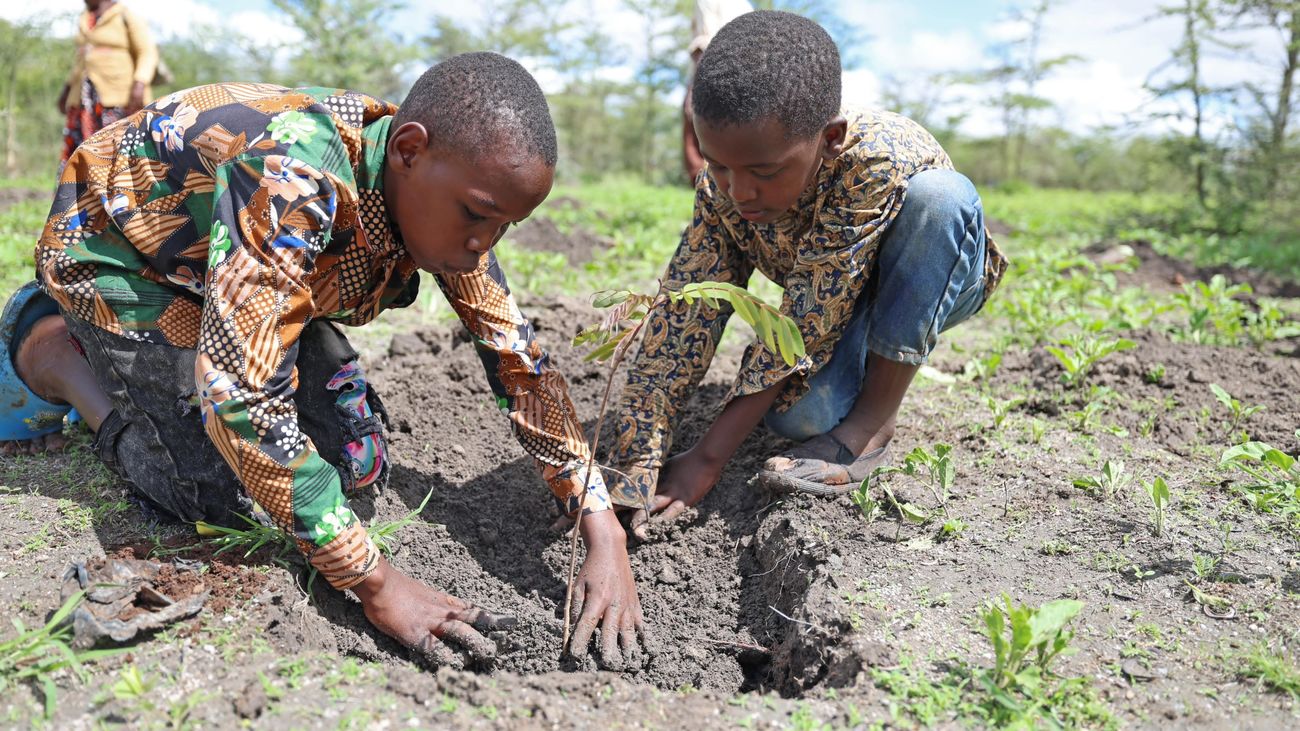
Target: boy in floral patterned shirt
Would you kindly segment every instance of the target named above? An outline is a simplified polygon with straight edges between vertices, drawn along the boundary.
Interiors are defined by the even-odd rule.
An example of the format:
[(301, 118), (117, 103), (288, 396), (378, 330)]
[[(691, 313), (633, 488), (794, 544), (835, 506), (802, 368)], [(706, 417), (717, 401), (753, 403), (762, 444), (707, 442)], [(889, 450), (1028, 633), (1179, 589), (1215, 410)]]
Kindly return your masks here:
[(886, 461), (900, 405), (912, 379), (943, 331), (975, 314), (998, 283), (1007, 263), (986, 233), (980, 200), (969, 180), (957, 173), (937, 141), (916, 123), (891, 113), (841, 110), (841, 61), (834, 43), (818, 24), (790, 13), (760, 11), (740, 16), (719, 30), (698, 65), (692, 99), (695, 127), (707, 167), (697, 180), (694, 215), (663, 279), (668, 287), (708, 280), (745, 285), (756, 268), (785, 289), (780, 311), (798, 323), (807, 354), (791, 367), (760, 343), (750, 344), (724, 409), (700, 442), (668, 460), (674, 419), (706, 371), (731, 310), (665, 302), (648, 315), (642, 347), (628, 374), (614, 458), (625, 475), (611, 492), (614, 502), (638, 509), (631, 522), (642, 538), (651, 513), (669, 521), (710, 491), (733, 452), (760, 422), (802, 445), (767, 462), (761, 479), (776, 488), (829, 495), (849, 490)]
[(425, 586), (388, 565), (348, 506), (347, 495), (387, 480), (381, 405), (357, 365), (356, 354), (331, 322), (358, 325), (415, 300), (419, 269), (430, 271), (473, 337), (498, 403), (566, 513), (583, 510), (588, 553), (581, 586), (585, 599), (574, 647), (581, 651), (600, 624), (602, 657), (612, 666), (636, 651), (642, 617), (621, 531), (599, 474), (585, 474), (589, 450), (562, 377), (535, 340), (532, 327), (517, 308), (490, 248), (511, 225), (527, 217), (550, 191), (556, 159), (555, 132), (544, 97), (533, 78), (518, 64), (492, 53), (455, 56), (425, 72), (401, 107), (349, 90), (236, 83), (202, 86), (173, 94), (86, 140), (67, 163), (36, 255), (37, 281), (16, 294), (9, 309), (23, 308), (12, 347), (18, 377), (51, 408), (74, 405), (95, 432), (94, 451), (152, 503), (181, 520), (230, 524), (255, 501), (277, 525), (292, 533), (312, 564), (334, 587), (355, 592), (375, 626), (437, 662), (453, 661), (446, 637), (478, 661), (490, 659), (495, 647), (478, 632), (513, 623)]

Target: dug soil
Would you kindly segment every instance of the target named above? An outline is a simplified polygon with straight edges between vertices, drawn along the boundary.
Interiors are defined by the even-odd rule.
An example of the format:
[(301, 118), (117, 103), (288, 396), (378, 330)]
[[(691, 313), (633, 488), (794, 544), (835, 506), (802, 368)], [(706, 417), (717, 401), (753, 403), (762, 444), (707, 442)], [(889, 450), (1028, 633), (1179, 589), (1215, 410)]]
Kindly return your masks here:
[[(872, 683), (871, 672), (916, 667), (933, 674), (960, 663), (989, 665), (988, 641), (978, 633), (977, 612), (1004, 593), (1029, 605), (1067, 597), (1084, 601), (1071, 656), (1061, 660), (1061, 673), (1089, 678), (1126, 727), (1284, 728), (1298, 722), (1293, 701), (1237, 677), (1234, 658), (1259, 639), (1291, 637), (1300, 623), (1300, 558), (1273, 518), (1250, 511), (1217, 460), (1228, 439), (1208, 383), (1267, 408), (1246, 423), (1251, 436), (1295, 452), (1300, 380), (1298, 360), (1250, 351), (1173, 343), (1156, 333), (1138, 333), (1139, 348), (1104, 360), (1092, 379), (1115, 393), (1095, 426), (1070, 428), (1083, 397), (1060, 384), (1058, 364), (1042, 350), (1008, 352), (991, 382), (976, 385), (959, 378), (966, 357), (946, 344), (910, 394), (893, 450), (896, 460), (918, 445), (953, 444), (957, 478), (945, 510), (965, 526), (956, 538), (940, 540), (936, 523), (913, 527), (889, 513), (868, 524), (850, 500), (771, 494), (749, 483), (762, 461), (791, 445), (761, 430), (745, 442), (713, 492), (683, 520), (630, 549), (654, 653), (619, 673), (559, 658), (568, 539), (554, 528), (553, 502), (495, 405), (473, 347), (457, 325), (409, 328), (364, 363), (389, 412), (392, 473), (387, 489), (353, 501), (363, 520), (395, 521), (429, 499), (419, 518), (398, 534), (393, 564), (432, 585), (519, 619), (518, 630), (497, 636), (501, 657), (492, 672), (421, 671), (404, 650), (369, 626), (359, 603), (318, 583), (304, 596), (307, 577), (295, 561), (265, 570), (203, 556), (215, 578), (208, 585), (238, 586), (182, 631), (137, 645), (133, 652), (171, 682), (168, 700), (206, 692), (185, 718), (213, 728), (254, 720), (261, 728), (336, 726), (353, 711), (421, 726), (729, 728), (741, 724), (782, 729), (807, 716), (845, 726), (852, 718), (889, 722), (899, 702)], [(24, 498), (52, 500), (23, 517), (8, 509), (0, 520), (1, 603), (34, 621), (54, 605), (41, 585), (55, 564), (127, 542), (75, 531), (46, 555), (29, 550), (30, 538), (66, 499), (37, 472), (9, 477)], [(597, 315), (581, 300), (549, 299), (523, 303), (556, 363), (566, 374), (578, 413), (594, 418), (605, 379), (603, 368), (585, 363), (567, 341)], [(96, 717), (134, 722), (169, 718), (109, 694), (118, 665), (107, 664), (84, 686), (67, 679), (54, 724), (86, 726)], [(676, 448), (691, 446), (713, 419), (740, 358), (728, 347), (677, 421)], [(1124, 461), (1134, 482), (1111, 498), (1073, 487), (1074, 478), (1097, 474), (1105, 460)], [(1197, 589), (1226, 599), (1232, 611), (1207, 612), (1190, 591), (1193, 555), (1222, 555), (1221, 567)], [(1164, 535), (1153, 537), (1142, 481), (1167, 478), (1174, 504)], [(942, 510), (921, 482), (895, 475), (888, 483), (899, 500)], [(984, 396), (1021, 400), (997, 429)], [(378, 664), (331, 686), (346, 657)], [(304, 674), (285, 674), (300, 658), (319, 658)], [(1145, 377), (1157, 362), (1165, 368), (1158, 383)]]

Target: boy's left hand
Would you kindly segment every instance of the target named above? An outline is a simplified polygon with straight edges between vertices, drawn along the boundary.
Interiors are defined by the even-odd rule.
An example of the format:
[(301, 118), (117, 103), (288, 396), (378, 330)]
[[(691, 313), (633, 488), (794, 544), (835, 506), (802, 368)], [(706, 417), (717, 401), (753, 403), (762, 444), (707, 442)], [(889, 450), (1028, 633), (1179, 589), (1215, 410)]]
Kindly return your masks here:
[(607, 668), (613, 670), (629, 669), (640, 664), (640, 656), (644, 646), (644, 620), (626, 548), (626, 537), (614, 511), (607, 510), (586, 515), (581, 522), (581, 532), (587, 547), (587, 556), (577, 577), (574, 595), (574, 610), (578, 617), (568, 650), (577, 658), (587, 655), (589, 642), (599, 626), (600, 632), (598, 645), (601, 662)]

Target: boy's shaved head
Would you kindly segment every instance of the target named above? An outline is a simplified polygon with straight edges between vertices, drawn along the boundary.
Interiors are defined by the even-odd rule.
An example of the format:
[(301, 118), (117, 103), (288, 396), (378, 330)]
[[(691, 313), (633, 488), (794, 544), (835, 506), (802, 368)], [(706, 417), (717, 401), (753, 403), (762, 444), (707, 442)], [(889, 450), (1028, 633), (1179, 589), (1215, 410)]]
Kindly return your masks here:
[(791, 139), (816, 136), (841, 110), (841, 62), (837, 47), (825, 30), (815, 22), (801, 16), (781, 11), (754, 11), (740, 16), (723, 27), (712, 40), (697, 69), (693, 88), (692, 111), (697, 118), (718, 127), (749, 124), (769, 119), (781, 121)]
[(453, 56), (428, 69), (414, 84), (394, 119), (394, 129), (410, 121), (424, 125), (433, 144), (474, 157), (492, 151), (494, 145), (518, 146), (524, 151), (539, 157), (552, 168), (557, 162), (556, 133), (545, 97), (534, 78), (518, 63), (499, 54), (488, 52), (472, 52)]

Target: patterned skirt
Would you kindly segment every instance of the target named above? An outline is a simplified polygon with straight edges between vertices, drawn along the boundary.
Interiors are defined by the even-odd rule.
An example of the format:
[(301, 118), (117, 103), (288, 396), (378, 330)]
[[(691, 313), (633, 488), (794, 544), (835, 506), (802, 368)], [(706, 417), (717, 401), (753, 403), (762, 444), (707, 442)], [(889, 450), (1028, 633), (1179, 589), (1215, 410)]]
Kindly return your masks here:
[(124, 107), (104, 107), (99, 98), (98, 93), (90, 79), (86, 78), (82, 82), (80, 94), (80, 106), (72, 106), (72, 99), (67, 110), (64, 132), (64, 147), (61, 160), (65, 163), (80, 144), (102, 128), (127, 116)]

